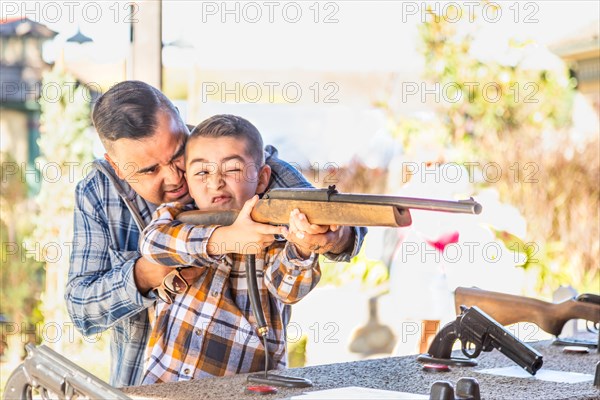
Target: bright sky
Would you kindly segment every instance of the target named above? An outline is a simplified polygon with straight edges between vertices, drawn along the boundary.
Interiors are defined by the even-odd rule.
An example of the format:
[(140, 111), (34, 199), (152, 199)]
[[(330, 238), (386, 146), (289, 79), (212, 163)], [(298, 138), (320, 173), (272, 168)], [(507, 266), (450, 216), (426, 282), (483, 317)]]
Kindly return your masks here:
[[(165, 1), (163, 5), (163, 37), (165, 43), (183, 39), (194, 47), (186, 50), (166, 48), (164, 64), (180, 65), (194, 61), (201, 67), (209, 68), (256, 69), (273, 69), (296, 68), (326, 70), (380, 70), (413, 71), (419, 68), (421, 62), (415, 49), (417, 26), (425, 18), (433, 18), (425, 14), (427, 4), (435, 10), (445, 11), (449, 19), (455, 20), (455, 4), (471, 7), (470, 15), (464, 15), (460, 23), (473, 24), (468, 22), (470, 16), (483, 23), (484, 29), (480, 34), (487, 44), (487, 50), (495, 48), (494, 42), (510, 35), (535, 40), (543, 46), (576, 32), (598, 18), (600, 9), (598, 1), (502, 1), (501, 15), (496, 14), (493, 7), (485, 7), (469, 1), (450, 2), (334, 1), (229, 1)], [(55, 42), (47, 48), (47, 57), (52, 58), (64, 41), (81, 27), (82, 32), (94, 39), (87, 54), (96, 62), (117, 62), (127, 55), (129, 3), (109, 0), (60, 2), (52, 1), (3, 1), (1, 7), (2, 19), (22, 14), (45, 24), (60, 33)]]

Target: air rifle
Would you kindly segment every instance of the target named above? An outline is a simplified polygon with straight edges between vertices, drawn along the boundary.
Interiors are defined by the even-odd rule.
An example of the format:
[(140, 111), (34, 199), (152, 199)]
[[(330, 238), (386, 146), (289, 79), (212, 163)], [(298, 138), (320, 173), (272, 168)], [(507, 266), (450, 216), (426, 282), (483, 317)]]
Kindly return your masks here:
[(44, 399), (52, 398), (49, 393), (57, 395), (59, 400), (68, 400), (80, 398), (96, 399), (127, 400), (131, 398), (83, 369), (44, 345), (37, 347), (27, 343), (26, 347), (28, 355), (23, 362), (9, 377), (4, 390), (3, 400), (32, 400), (32, 389), (38, 389)]
[[(506, 329), (492, 318), (476, 306), (469, 307), (461, 307), (461, 313), (456, 320), (443, 327), (434, 338), (428, 350), (428, 354), (421, 355), (416, 359), (421, 362), (456, 365), (471, 366), (477, 365), (476, 361), (471, 359), (478, 357), (481, 351), (490, 352), (495, 348), (533, 375), (542, 367), (543, 361), (542, 355), (530, 346), (513, 336), (511, 332)], [(452, 357), (452, 348), (457, 339), (461, 341), (461, 351), (468, 359)]]
[[(339, 193), (334, 185), (326, 189), (272, 189), (265, 193), (251, 212), (252, 219), (257, 222), (278, 225), (287, 225), (291, 210), (298, 209), (305, 214), (311, 224), (324, 225), (402, 227), (409, 226), (412, 222), (409, 209), (414, 209), (455, 213), (477, 214), (481, 213), (482, 206), (471, 198), (467, 200), (452, 201), (366, 194), (351, 194)], [(225, 226), (233, 224), (239, 212), (238, 210), (216, 211), (195, 210), (179, 214), (178, 219), (183, 222), (198, 225), (221, 225)]]
[[(476, 305), (487, 313), (502, 325), (508, 325), (519, 322), (533, 322), (545, 331), (555, 336), (559, 335), (567, 322), (572, 319), (582, 319), (598, 324), (600, 320), (600, 296), (589, 294), (583, 294), (575, 299), (571, 299), (558, 303), (551, 303), (531, 298), (483, 290), (476, 288), (470, 288), (458, 287), (455, 292), (455, 304), (458, 313), (461, 306), (471, 306)], [(585, 344), (580, 341), (566, 344)], [(594, 343), (589, 346), (595, 347)]]

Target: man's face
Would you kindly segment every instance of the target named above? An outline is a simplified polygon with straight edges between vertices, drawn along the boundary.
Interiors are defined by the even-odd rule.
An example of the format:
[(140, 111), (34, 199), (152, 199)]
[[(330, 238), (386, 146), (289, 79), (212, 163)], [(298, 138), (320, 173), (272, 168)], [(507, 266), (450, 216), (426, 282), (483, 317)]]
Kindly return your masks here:
[(266, 189), (270, 176), (270, 166), (257, 166), (254, 160), (247, 152), (245, 141), (229, 137), (209, 138), (203, 136), (191, 139), (186, 150), (186, 163), (187, 177), (190, 193), (200, 210), (218, 210), (241, 209), (246, 201), (253, 197), (256, 193), (260, 193)]
[(185, 170), (184, 159), (184, 153), (188, 130), (179, 117), (174, 116), (167, 112), (160, 111), (157, 115), (157, 127), (152, 136), (139, 140), (121, 138), (111, 144), (110, 153), (106, 157), (116, 171), (119, 177), (128, 182), (135, 191), (146, 200), (154, 204), (159, 204), (176, 201), (187, 203), (191, 201), (184, 175)]

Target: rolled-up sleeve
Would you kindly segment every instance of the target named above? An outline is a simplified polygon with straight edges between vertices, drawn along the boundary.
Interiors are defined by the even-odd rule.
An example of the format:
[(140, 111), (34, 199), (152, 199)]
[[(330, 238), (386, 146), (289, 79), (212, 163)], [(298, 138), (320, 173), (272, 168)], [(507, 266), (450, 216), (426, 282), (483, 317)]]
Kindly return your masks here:
[(292, 243), (287, 242), (282, 249), (277, 250), (277, 246), (272, 246), (267, 253), (265, 261), (266, 267), (264, 277), (266, 285), (271, 294), (284, 303), (288, 304), (292, 304), (297, 302), (307, 295), (318, 283), (321, 277), (321, 273), (317, 254), (311, 253), (309, 257), (305, 258), (300, 256)]
[(156, 210), (150, 223), (144, 230), (140, 238), (140, 251), (144, 257), (155, 263), (166, 266), (175, 267), (183, 265), (188, 266), (205, 267), (210, 264), (218, 263), (223, 256), (212, 256), (208, 254), (208, 242), (211, 235), (218, 226), (214, 225), (204, 227), (181, 223), (175, 219), (181, 212), (192, 209), (179, 203), (168, 203), (162, 205)]

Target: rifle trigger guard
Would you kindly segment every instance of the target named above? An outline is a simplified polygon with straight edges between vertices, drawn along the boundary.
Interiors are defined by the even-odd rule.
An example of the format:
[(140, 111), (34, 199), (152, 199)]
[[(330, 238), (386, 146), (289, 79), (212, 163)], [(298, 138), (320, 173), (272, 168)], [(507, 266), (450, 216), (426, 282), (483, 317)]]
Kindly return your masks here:
[(465, 341), (461, 341), (461, 350), (464, 355), (469, 358), (477, 358), (480, 354), (482, 350), (482, 346), (477, 346), (475, 343), (475, 348), (474, 352), (470, 353), (467, 350), (467, 344), (472, 343), (473, 345), (473, 343), (467, 340)]

